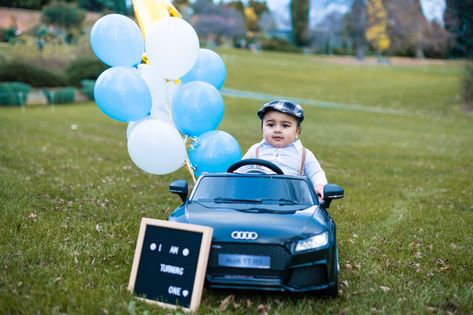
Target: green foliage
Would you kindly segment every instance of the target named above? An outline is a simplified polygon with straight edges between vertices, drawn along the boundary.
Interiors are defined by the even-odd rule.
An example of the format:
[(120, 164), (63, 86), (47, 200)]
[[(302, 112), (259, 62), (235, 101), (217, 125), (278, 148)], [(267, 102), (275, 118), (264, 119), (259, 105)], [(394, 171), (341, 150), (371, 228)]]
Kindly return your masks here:
[(0, 0), (0, 6), (3, 7), (17, 8), (30, 9), (40, 10), (43, 6), (50, 2), (52, 0)]
[(309, 42), (309, 0), (291, 0), (290, 6), (291, 10), (291, 18), (293, 29), (296, 46), (306, 46)]
[(95, 80), (81, 80), (81, 86), (82, 84), (81, 92), (85, 95), (91, 100), (94, 100), (94, 92)]
[(2, 82), (0, 85), (0, 105), (25, 105), (31, 86), (27, 84), (20, 82)]
[(16, 35), (17, 29), (14, 27), (8, 27), (10, 28), (3, 29), (2, 32), (2, 36), (1, 40), (5, 42), (10, 42), (18, 36)]
[(107, 11), (111, 11), (116, 13), (125, 14), (125, 15), (130, 13), (126, 5), (128, 1), (122, 0), (78, 0), (78, 6), (89, 11), (100, 12)]
[(73, 87), (61, 87), (63, 88), (49, 89), (43, 89), (43, 93), (44, 93), (48, 101), (48, 104), (62, 104), (73, 103), (75, 100), (75, 88)]
[(0, 63), (0, 82), (11, 81), (18, 81), (27, 83), (35, 87), (41, 87), (62, 86), (66, 85), (66, 79), (60, 75), (42, 68), (37, 67), (20, 62), (16, 61), (4, 63)]
[(263, 50), (273, 51), (290, 52), (301, 52), (301, 49), (295, 46), (291, 43), (286, 40), (278, 38), (263, 38), (265, 39), (261, 39), (261, 45)]
[(469, 58), (473, 59), (473, 0), (446, 0), (446, 7), (444, 15), (445, 27), (451, 34), (452, 39), (450, 43), (450, 49), (449, 53), (451, 57)]
[(96, 58), (82, 58), (74, 61), (68, 66), (66, 70), (66, 74), (69, 80), (69, 84), (76, 86), (81, 86), (81, 81), (86, 79), (91, 80), (96, 80), (100, 74), (109, 67), (103, 63)]
[(42, 19), (44, 23), (58, 26), (63, 28), (69, 32), (76, 30), (80, 30), (82, 26), (83, 21), (85, 20), (86, 12), (78, 7), (76, 3), (68, 3), (60, 1), (58, 2), (53, 2), (49, 4), (43, 9), (42, 14)]
[(463, 81), (462, 97), (465, 107), (466, 111), (473, 111), (473, 61), (469, 61), (466, 66), (465, 69), (465, 73)]

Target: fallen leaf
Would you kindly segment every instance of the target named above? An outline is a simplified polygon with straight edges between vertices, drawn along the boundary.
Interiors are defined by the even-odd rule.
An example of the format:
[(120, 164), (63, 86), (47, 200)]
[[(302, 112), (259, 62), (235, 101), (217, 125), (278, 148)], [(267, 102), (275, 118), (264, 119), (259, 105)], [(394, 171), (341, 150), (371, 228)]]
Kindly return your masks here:
[(353, 266), (351, 264), (347, 263), (346, 265), (345, 263), (345, 268), (350, 271), (354, 270), (353, 269)]
[(236, 309), (240, 308), (241, 304), (239, 303), (233, 302), (233, 304), (232, 305), (234, 310), (238, 310)]
[(345, 309), (341, 309), (338, 314), (339, 315), (346, 315), (350, 314), (349, 309), (350, 308), (343, 308)]
[(390, 259), (388, 258), (385, 263), (386, 268), (388, 268), (389, 269), (392, 263)]
[(247, 308), (251, 308), (252, 306), (252, 301), (249, 299), (248, 298), (245, 302), (246, 309)]
[(97, 232), (100, 232), (102, 230), (102, 226), (98, 224), (96, 224), (96, 228)]
[(417, 259), (423, 258), (422, 257), (422, 253), (419, 251), (418, 251), (415, 256)]
[(219, 311), (225, 311), (227, 309), (231, 302), (233, 302), (235, 297), (234, 295), (229, 295), (223, 300), (222, 301), (219, 306)]
[(389, 292), (390, 290), (391, 292), (391, 288), (386, 286), (380, 286), (380, 289), (385, 293)]
[(268, 315), (271, 310), (271, 306), (268, 304), (259, 304), (257, 310), (258, 308), (258, 313), (262, 314), (263, 315)]
[(372, 307), (371, 309), (370, 307), (370, 311), (377, 314), (382, 314), (384, 313), (382, 309), (380, 309)]

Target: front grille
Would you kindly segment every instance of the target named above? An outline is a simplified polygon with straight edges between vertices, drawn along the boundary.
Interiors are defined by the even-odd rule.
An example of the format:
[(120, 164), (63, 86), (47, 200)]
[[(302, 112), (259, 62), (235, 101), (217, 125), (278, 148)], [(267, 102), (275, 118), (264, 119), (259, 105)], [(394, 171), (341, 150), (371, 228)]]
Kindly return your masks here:
[[(210, 253), (207, 272), (210, 276), (217, 277), (240, 276), (247, 276), (253, 278), (275, 278), (280, 276), (281, 272), (285, 269), (289, 262), (291, 255), (284, 247), (279, 245), (263, 244), (233, 243), (213, 243)], [(218, 266), (218, 254), (228, 254), (250, 255), (267, 256), (271, 257), (271, 268), (269, 269), (237, 268)]]
[(326, 271), (325, 267), (321, 266), (311, 266), (313, 267), (298, 268), (294, 270), (288, 284), (291, 286), (298, 287), (318, 285), (322, 284), (326, 282)]

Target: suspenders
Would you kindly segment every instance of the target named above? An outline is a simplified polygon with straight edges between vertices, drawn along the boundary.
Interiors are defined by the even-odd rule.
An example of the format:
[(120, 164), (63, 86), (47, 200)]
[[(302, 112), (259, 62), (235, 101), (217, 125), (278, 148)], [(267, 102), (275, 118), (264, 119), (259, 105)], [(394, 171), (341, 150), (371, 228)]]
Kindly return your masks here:
[[(298, 175), (301, 176), (302, 176), (304, 169), (305, 162), (306, 156), (306, 150), (303, 146), (302, 149), (302, 157), (301, 164)], [(255, 155), (258, 160), (259, 157), (259, 146), (257, 146), (255, 151)]]

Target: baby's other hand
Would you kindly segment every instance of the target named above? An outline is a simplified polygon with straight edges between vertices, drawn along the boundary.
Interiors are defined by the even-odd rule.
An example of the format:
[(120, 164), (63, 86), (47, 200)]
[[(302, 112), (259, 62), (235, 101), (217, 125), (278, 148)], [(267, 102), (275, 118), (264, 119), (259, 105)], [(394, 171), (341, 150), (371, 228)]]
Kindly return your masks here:
[(324, 193), (323, 195), (324, 189), (324, 185), (322, 184), (317, 184), (319, 185), (315, 185), (314, 189), (316, 194), (317, 194), (319, 201), (323, 201), (324, 197)]

